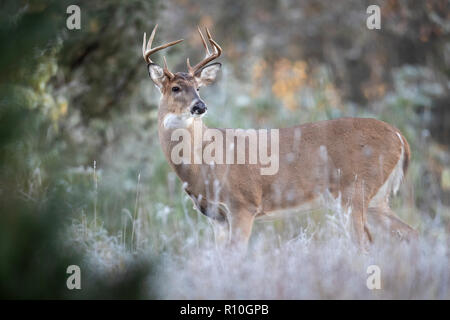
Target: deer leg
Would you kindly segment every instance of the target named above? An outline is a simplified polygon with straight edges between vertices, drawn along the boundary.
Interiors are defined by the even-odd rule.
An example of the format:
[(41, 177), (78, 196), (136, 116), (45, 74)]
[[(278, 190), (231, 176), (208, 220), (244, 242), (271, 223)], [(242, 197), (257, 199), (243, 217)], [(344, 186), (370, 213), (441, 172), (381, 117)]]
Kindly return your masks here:
[(360, 248), (365, 252), (368, 246), (371, 241), (371, 236), (369, 232), (367, 227), (365, 214), (367, 210), (364, 206), (360, 200), (354, 200), (351, 207), (352, 211), (351, 210), (352, 225), (354, 230), (357, 243)]
[(372, 207), (368, 209), (368, 216), (374, 221), (380, 225), (387, 231), (388, 229), (390, 234), (395, 236), (400, 239), (409, 241), (418, 238), (418, 232), (406, 223), (401, 220), (390, 208), (386, 203), (382, 205), (377, 207)]
[(219, 249), (226, 247), (227, 244), (229, 239), (229, 229), (228, 225), (226, 221), (219, 221), (211, 219), (210, 218), (213, 229), (215, 241), (216, 248)]
[(371, 234), (367, 225), (367, 220), (366, 215), (368, 207), (368, 201), (363, 197), (364, 193), (361, 185), (357, 184), (356, 183), (351, 193), (344, 197), (344, 202), (346, 198), (347, 207), (351, 208), (351, 219), (355, 237), (358, 245), (363, 251), (367, 251), (368, 245), (372, 242), (372, 238)]
[(373, 238), (370, 231), (369, 230), (367, 226), (367, 223), (365, 223), (364, 226), (364, 230), (369, 241), (371, 243), (373, 242)]
[(230, 233), (230, 247), (242, 249), (245, 251), (247, 247), (248, 241), (250, 237), (253, 225), (254, 219), (254, 215), (250, 212), (246, 210), (235, 211), (236, 214), (232, 215), (229, 220), (229, 224), (231, 228)]

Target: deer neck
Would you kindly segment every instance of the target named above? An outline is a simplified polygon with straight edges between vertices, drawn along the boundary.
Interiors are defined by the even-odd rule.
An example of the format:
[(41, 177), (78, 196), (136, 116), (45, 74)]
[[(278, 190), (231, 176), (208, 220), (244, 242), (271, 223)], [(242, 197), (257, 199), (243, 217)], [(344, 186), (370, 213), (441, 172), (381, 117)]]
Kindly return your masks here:
[[(204, 124), (202, 118), (186, 117), (179, 116), (168, 112), (162, 112), (160, 108), (158, 115), (158, 128), (159, 140), (165, 156), (170, 165), (177, 173), (181, 178), (180, 168), (183, 167), (183, 175), (187, 174), (186, 170), (191, 166), (178, 166), (173, 163), (171, 154), (174, 147), (180, 143), (186, 137), (190, 139), (192, 155), (191, 163), (195, 163), (194, 160), (195, 154), (201, 157), (203, 144), (203, 140), (202, 139), (204, 132), (207, 128)], [(183, 134), (183, 138), (179, 137)]]

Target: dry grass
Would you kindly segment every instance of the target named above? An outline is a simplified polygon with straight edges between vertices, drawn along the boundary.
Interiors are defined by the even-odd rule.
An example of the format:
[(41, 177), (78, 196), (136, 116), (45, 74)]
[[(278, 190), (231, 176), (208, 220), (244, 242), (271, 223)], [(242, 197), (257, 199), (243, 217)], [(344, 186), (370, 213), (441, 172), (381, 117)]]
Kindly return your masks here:
[[(428, 221), (419, 241), (412, 243), (400, 242), (378, 230), (376, 239), (368, 254), (363, 254), (356, 248), (351, 239), (347, 214), (340, 212), (314, 212), (306, 215), (295, 215), (288, 218), (272, 222), (257, 222), (247, 255), (217, 250), (214, 245), (212, 231), (205, 218), (188, 215), (180, 229), (174, 230), (175, 225), (166, 221), (158, 226), (160, 241), (164, 238), (167, 244), (163, 249), (159, 244), (149, 242), (134, 250), (124, 247), (119, 236), (108, 236), (103, 228), (94, 233), (86, 224), (74, 223), (71, 228), (71, 237), (84, 251), (91, 267), (109, 274), (113, 280), (137, 256), (159, 257), (157, 281), (150, 284), (163, 299), (450, 299), (449, 249), (450, 239), (439, 221)], [(368, 276), (367, 267), (371, 265), (378, 265), (381, 271), (381, 290), (369, 290), (366, 285)]]

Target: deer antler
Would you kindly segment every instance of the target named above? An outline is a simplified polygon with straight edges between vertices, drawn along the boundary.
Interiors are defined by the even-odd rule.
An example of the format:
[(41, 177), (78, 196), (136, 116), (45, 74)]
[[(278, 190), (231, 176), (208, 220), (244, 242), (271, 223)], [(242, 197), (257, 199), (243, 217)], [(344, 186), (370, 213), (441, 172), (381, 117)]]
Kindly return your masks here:
[(210, 54), (210, 51), (203, 35), (200, 29), (200, 27), (198, 27), (198, 31), (200, 35), (203, 45), (206, 49), (206, 53), (205, 58), (196, 65), (193, 67), (190, 65), (189, 58), (187, 58), (187, 65), (189, 73), (193, 76), (195, 73), (207, 64), (220, 56), (222, 52), (222, 48), (213, 40), (209, 30), (206, 26), (206, 29), (205, 27), (208, 40), (214, 52)]
[[(156, 25), (153, 30), (151, 34), (148, 42), (146, 46), (146, 33), (144, 33), (143, 44), (142, 51), (144, 59), (148, 64), (153, 63), (155, 63), (150, 59), (150, 55), (158, 51), (174, 45), (184, 40), (182, 39), (178, 40), (167, 43), (168, 44), (161, 45), (155, 48), (151, 48), (152, 44), (158, 25)], [(174, 76), (174, 74), (169, 71), (166, 60), (164, 55), (163, 59), (164, 61), (164, 66), (163, 70), (165, 75), (169, 77), (171, 80)]]

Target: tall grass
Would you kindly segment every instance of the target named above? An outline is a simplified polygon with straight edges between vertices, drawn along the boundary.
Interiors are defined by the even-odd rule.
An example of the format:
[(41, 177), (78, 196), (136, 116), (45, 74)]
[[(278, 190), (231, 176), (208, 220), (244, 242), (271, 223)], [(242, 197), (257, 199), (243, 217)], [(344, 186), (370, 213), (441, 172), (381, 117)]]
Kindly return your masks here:
[[(156, 290), (159, 298), (168, 299), (370, 299), (450, 299), (450, 280), (448, 266), (450, 262), (450, 239), (441, 222), (428, 219), (419, 241), (411, 243), (401, 242), (379, 229), (374, 232), (375, 241), (368, 254), (362, 254), (351, 239), (348, 213), (341, 211), (318, 211), (306, 213), (297, 212), (287, 218), (273, 222), (257, 221), (246, 257), (236, 253), (218, 250), (214, 245), (213, 233), (206, 218), (190, 213), (178, 222), (158, 218), (152, 219), (151, 215), (141, 216), (156, 232), (145, 245), (135, 246), (133, 250), (120, 244), (119, 237), (108, 235), (104, 228), (95, 233), (91, 230), (83, 230), (81, 223), (74, 223), (71, 228), (73, 239), (82, 246), (92, 268), (110, 275), (112, 279), (132, 261), (135, 256), (159, 257), (156, 282), (151, 282), (151, 288)], [(369, 290), (366, 283), (368, 277), (367, 268), (371, 265), (377, 265), (381, 271), (381, 290)], [(136, 238), (148, 236), (147, 231), (136, 227)], [(137, 225), (143, 221), (133, 221)]]

